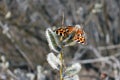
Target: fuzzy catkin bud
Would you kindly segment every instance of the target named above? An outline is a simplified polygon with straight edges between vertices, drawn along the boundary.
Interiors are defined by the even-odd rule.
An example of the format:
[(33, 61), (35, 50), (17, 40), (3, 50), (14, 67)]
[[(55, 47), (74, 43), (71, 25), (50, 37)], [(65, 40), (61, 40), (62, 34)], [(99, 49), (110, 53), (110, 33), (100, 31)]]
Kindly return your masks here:
[(73, 64), (70, 68), (69, 66), (65, 71), (63, 75), (64, 78), (66, 78), (76, 75), (81, 69), (81, 65), (78, 63)]
[(49, 53), (47, 56), (47, 60), (49, 64), (50, 64), (53, 69), (55, 69), (59, 70), (60, 64), (61, 66), (61, 60), (60, 62), (59, 58), (56, 57), (53, 53)]
[(59, 53), (61, 49), (61, 45), (59, 43), (59, 39), (58, 41), (57, 37), (53, 31), (49, 28), (46, 30), (46, 36), (50, 49), (56, 52), (57, 53)]

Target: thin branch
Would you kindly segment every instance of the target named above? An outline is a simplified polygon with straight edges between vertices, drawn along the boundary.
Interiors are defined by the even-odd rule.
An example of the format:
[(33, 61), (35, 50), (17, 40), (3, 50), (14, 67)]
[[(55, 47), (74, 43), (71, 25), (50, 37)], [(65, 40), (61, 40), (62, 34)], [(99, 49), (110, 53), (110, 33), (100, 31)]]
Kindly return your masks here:
[(116, 45), (112, 45), (108, 46), (102, 46), (98, 47), (98, 50), (103, 51), (101, 50), (111, 49), (120, 48), (120, 44)]
[(120, 53), (116, 53), (115, 55), (104, 57), (102, 57), (94, 59), (81, 60), (77, 60), (72, 62), (72, 63), (77, 62), (81, 63), (82, 64), (92, 63), (99, 62), (105, 62), (106, 64), (106, 61), (112, 59), (113, 57), (117, 57), (120, 56)]

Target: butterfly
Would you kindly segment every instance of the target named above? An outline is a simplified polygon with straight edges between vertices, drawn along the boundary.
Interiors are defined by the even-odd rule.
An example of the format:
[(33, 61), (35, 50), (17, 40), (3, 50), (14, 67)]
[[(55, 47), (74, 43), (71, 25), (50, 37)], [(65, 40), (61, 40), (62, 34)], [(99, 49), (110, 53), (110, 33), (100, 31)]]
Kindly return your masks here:
[(63, 27), (59, 28), (55, 31), (57, 35), (59, 35), (65, 38), (72, 34), (73, 32), (74, 34), (74, 35), (72, 39), (73, 41), (77, 41), (79, 43), (85, 44), (86, 40), (85, 36), (85, 32), (84, 31), (80, 25), (74, 25), (76, 26), (71, 26)]

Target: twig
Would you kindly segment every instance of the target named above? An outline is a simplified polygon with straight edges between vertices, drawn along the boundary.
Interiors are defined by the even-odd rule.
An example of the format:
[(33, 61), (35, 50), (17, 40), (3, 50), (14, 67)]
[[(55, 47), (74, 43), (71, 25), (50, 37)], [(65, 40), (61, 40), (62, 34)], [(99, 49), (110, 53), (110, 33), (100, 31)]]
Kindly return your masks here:
[(8, 68), (7, 73), (16, 80), (20, 80), (21, 79), (17, 78), (16, 74), (15, 76)]
[(77, 52), (76, 50), (73, 60), (76, 60), (82, 57), (87, 50), (88, 49), (83, 50), (80, 54), (80, 49), (81, 49), (79, 45)]
[(111, 49), (120, 48), (120, 44), (116, 45), (112, 45), (108, 46), (102, 46), (98, 47), (98, 50), (103, 51), (101, 50)]
[(82, 64), (90, 63), (101, 62), (102, 62), (102, 61), (106, 63), (106, 61), (112, 59), (113, 57), (117, 57), (120, 56), (120, 53), (116, 53), (115, 55), (104, 57), (102, 57), (94, 59), (81, 60), (79, 60), (73, 61), (73, 63), (77, 61), (78, 62)]
[[(61, 44), (62, 48), (60, 54), (60, 59), (61, 63), (60, 68), (60, 80), (64, 80), (62, 74), (63, 76), (63, 64), (64, 66), (63, 59), (63, 50), (64, 46), (62, 45)], [(60, 41), (64, 40), (63, 39), (63, 37), (61, 37)]]
[(27, 56), (26, 54), (25, 56), (25, 54), (20, 48), (17, 44), (14, 44), (16, 49), (17, 49), (22, 56), (27, 62), (31, 68), (32, 69), (34, 69), (34, 67), (30, 60)]

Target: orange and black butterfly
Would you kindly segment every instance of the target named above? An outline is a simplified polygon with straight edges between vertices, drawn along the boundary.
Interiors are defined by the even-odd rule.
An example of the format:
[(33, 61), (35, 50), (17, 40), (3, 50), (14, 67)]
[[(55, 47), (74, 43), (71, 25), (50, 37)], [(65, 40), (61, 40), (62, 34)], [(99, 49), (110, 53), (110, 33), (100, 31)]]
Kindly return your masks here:
[(73, 40), (77, 41), (79, 43), (85, 44), (86, 42), (86, 38), (84, 30), (82, 29), (80, 25), (74, 25), (76, 26), (71, 26), (63, 27), (59, 28), (55, 31), (57, 35), (59, 35), (63, 37), (67, 37), (71, 34), (74, 33), (74, 35), (72, 39)]

